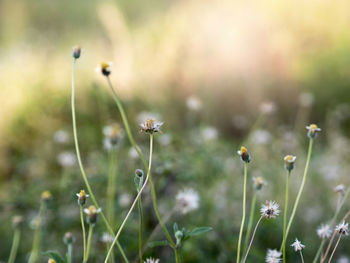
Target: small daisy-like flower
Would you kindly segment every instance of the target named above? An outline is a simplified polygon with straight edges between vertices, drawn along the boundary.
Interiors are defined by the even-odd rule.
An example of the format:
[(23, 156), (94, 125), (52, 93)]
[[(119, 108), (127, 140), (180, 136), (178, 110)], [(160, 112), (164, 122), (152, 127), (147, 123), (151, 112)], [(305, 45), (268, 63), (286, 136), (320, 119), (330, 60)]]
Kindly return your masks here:
[(256, 176), (258, 177), (253, 177), (253, 181), (254, 187), (256, 190), (261, 190), (264, 185), (266, 185), (266, 183), (264, 179), (260, 176)]
[(282, 254), (282, 253), (278, 251), (275, 248), (274, 250), (268, 249), (265, 261), (267, 263), (277, 263), (281, 262), (281, 258), (280, 258)]
[(113, 63), (111, 62), (102, 62), (98, 64), (96, 68), (96, 72), (102, 73), (104, 76), (108, 77), (111, 73)]
[(75, 242), (75, 238), (71, 232), (67, 232), (64, 234), (63, 241), (66, 245), (71, 244)]
[(185, 189), (177, 193), (176, 198), (177, 207), (179, 211), (183, 214), (186, 214), (191, 211), (196, 210), (199, 206), (199, 202), (200, 198), (197, 192), (193, 189), (189, 188), (190, 189)]
[(98, 208), (98, 210), (95, 206), (91, 205), (91, 206), (88, 207), (90, 208), (85, 208), (84, 211), (87, 215), (87, 223), (90, 224), (94, 225), (97, 221), (97, 217), (98, 213), (102, 212), (101, 211), (101, 208)]
[(345, 195), (346, 190), (344, 185), (343, 184), (339, 184), (341, 185), (337, 185), (334, 189), (334, 192), (338, 193), (342, 195)]
[(294, 244), (293, 242), (291, 246), (294, 248), (295, 251), (300, 251), (306, 246), (304, 245), (296, 238)]
[(45, 202), (45, 201), (49, 201), (52, 197), (52, 195), (50, 191), (46, 191), (42, 192), (41, 196), (41, 200)]
[(56, 263), (56, 261), (54, 259), (50, 258), (49, 257), (48, 263)]
[(279, 205), (274, 201), (266, 201), (266, 204), (262, 204), (262, 206), (260, 210), (262, 216), (268, 218), (268, 219), (273, 218), (274, 218), (279, 215), (280, 211), (279, 209)]
[(335, 231), (339, 233), (339, 234), (348, 235), (349, 233), (348, 228), (348, 224), (347, 222), (346, 224), (344, 220), (343, 222), (339, 224), (335, 227)]
[(308, 131), (308, 136), (309, 138), (313, 138), (316, 137), (318, 132), (321, 131), (321, 127), (320, 129), (316, 124), (311, 124), (308, 126), (306, 126), (306, 128)]
[(285, 169), (288, 169), (286, 170), (290, 171), (294, 169), (294, 165), (296, 158), (296, 156), (291, 155), (287, 155), (284, 157), (285, 165)]
[(147, 119), (144, 123), (140, 124), (141, 127), (141, 131), (147, 133), (151, 134), (156, 132), (160, 132), (160, 128), (163, 124), (163, 122), (159, 122), (154, 119)]
[(323, 224), (317, 229), (317, 233), (320, 238), (325, 239), (329, 238), (331, 236), (332, 232), (330, 226), (327, 224)]
[(86, 201), (86, 198), (90, 196), (87, 194), (86, 194), (85, 190), (82, 189), (79, 193), (76, 193), (76, 195), (78, 198), (78, 204), (82, 206), (85, 205)]
[(242, 161), (249, 163), (251, 159), (251, 158), (246, 147), (242, 146), (241, 147), (239, 151), (237, 151), (237, 152), (240, 157)]
[(151, 258), (149, 258), (145, 260), (144, 263), (159, 263), (159, 259)]
[(77, 59), (80, 58), (81, 52), (81, 47), (79, 46), (75, 46), (71, 48), (73, 49), (72, 54), (73, 58)]

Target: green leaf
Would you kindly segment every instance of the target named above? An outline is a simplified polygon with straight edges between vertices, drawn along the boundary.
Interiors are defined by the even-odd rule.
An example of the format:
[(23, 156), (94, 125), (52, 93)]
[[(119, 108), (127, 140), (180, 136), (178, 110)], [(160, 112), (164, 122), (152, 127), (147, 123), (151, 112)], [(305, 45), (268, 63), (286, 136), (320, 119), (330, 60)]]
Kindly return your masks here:
[(174, 231), (174, 235), (178, 230), (178, 226), (176, 222), (175, 222), (173, 226)]
[(187, 233), (187, 235), (191, 237), (193, 236), (195, 236), (211, 231), (212, 229), (212, 227), (198, 227)]
[(55, 260), (56, 262), (57, 263), (66, 263), (66, 260), (63, 259), (60, 255), (60, 254), (54, 251), (45, 251), (47, 252), (43, 252), (42, 254), (47, 256)]
[(162, 240), (164, 241), (154, 241), (149, 243), (148, 245), (150, 248), (162, 246), (166, 246), (170, 244), (169, 243), (167, 240)]

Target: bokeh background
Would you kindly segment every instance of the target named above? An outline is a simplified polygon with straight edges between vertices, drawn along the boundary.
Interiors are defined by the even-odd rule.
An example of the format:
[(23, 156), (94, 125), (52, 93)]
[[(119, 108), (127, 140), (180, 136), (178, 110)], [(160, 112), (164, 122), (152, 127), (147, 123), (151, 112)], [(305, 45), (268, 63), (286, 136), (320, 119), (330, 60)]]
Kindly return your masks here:
[[(74, 158), (70, 110), (71, 47), (78, 44), (84, 49), (77, 65), (77, 108), (78, 128), (83, 160), (100, 203), (104, 206), (108, 167), (108, 154), (103, 145), (103, 127), (121, 120), (109, 91), (105, 79), (93, 69), (102, 60), (114, 62), (111, 79), (123, 101), (136, 139), (147, 154), (147, 136), (138, 133), (138, 124), (145, 117), (153, 116), (165, 122), (162, 134), (156, 137), (154, 160), (154, 174), (162, 214), (169, 215), (168, 227), (175, 222), (189, 229), (198, 226), (213, 226), (213, 231), (186, 243), (182, 250), (183, 262), (230, 262), (234, 260), (241, 213), (242, 164), (235, 152), (244, 141), (253, 156), (249, 168), (249, 203), (252, 192), (252, 176), (263, 176), (268, 184), (258, 195), (258, 203), (272, 199), (283, 205), (285, 178), (283, 156), (290, 153), (297, 156), (297, 165), (292, 177), (291, 202), (295, 199), (304, 167), (308, 142), (305, 125), (315, 122), (323, 129), (316, 141), (308, 180), (290, 237), (289, 244), (296, 236), (306, 245), (305, 254), (306, 262), (311, 262), (320, 241), (316, 234), (316, 226), (331, 219), (334, 213), (338, 196), (332, 189), (339, 184), (349, 185), (350, 121), (350, 1), (342, 0), (279, 1), (274, 0), (230, 1), (191, 0), (97, 1), (1, 0), (0, 5), (0, 94), (1, 98), (0, 141), (0, 260), (7, 261), (12, 239), (11, 218), (18, 213), (26, 218), (17, 262), (26, 262), (34, 234), (30, 223), (38, 212), (41, 191), (51, 190), (53, 199), (45, 219), (42, 250), (54, 249), (64, 254), (65, 248), (62, 239), (64, 232), (72, 231), (77, 238), (75, 260), (79, 262), (81, 253), (81, 235), (75, 195), (84, 185)], [(135, 193), (133, 179), (134, 169), (143, 167), (130, 148), (129, 143), (125, 137), (118, 148), (118, 179), (115, 212), (117, 223), (122, 220)], [(267, 248), (279, 248), (282, 234), (282, 216), (261, 226), (248, 262), (263, 261)], [(185, 188), (193, 188), (200, 196), (199, 208), (185, 215), (174, 213), (176, 193)], [(120, 239), (130, 259), (137, 256), (137, 214), (134, 214)], [(92, 262), (102, 262), (106, 247), (101, 240), (105, 228), (99, 223), (94, 238)], [(146, 224), (145, 237), (149, 236), (157, 222), (151, 206), (149, 189), (145, 190), (144, 200)], [(172, 251), (167, 248), (148, 248), (145, 255), (157, 257), (163, 262), (173, 262)], [(340, 262), (349, 262), (350, 243), (344, 238), (335, 257)], [(298, 255), (289, 249), (289, 262), (298, 262)], [(350, 207), (347, 201), (340, 214), (341, 218)], [(164, 238), (160, 231), (154, 240)], [(47, 258), (41, 255), (40, 262), (46, 262)]]

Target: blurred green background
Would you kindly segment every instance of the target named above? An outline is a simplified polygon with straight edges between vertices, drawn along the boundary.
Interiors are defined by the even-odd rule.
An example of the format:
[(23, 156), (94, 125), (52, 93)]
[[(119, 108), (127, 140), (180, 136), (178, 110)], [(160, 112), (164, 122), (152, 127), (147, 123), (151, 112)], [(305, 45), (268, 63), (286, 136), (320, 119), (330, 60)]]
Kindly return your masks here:
[[(279, 1), (275, 0), (232, 1), (188, 0), (109, 1), (54, 0), (1, 0), (0, 5), (0, 95), (2, 99), (0, 126), (0, 260), (7, 261), (12, 239), (11, 220), (13, 215), (24, 215), (25, 221), (17, 262), (26, 262), (34, 234), (29, 224), (38, 211), (41, 191), (51, 190), (53, 197), (45, 219), (42, 251), (53, 249), (64, 253), (63, 234), (71, 230), (76, 237), (75, 262), (81, 260), (81, 239), (79, 213), (75, 195), (84, 186), (77, 166), (69, 153), (75, 153), (72, 137), (70, 99), (71, 63), (71, 47), (78, 44), (83, 48), (76, 75), (78, 129), (83, 160), (97, 197), (104, 208), (108, 168), (108, 153), (103, 147), (103, 127), (120, 121), (119, 113), (109, 92), (105, 79), (93, 69), (102, 60), (114, 62), (111, 78), (123, 101), (136, 139), (144, 151), (148, 153), (147, 136), (138, 133), (140, 120), (145, 116), (154, 116), (165, 122), (162, 134), (156, 136), (154, 159), (154, 175), (162, 214), (169, 215), (168, 228), (176, 221), (181, 227), (212, 226), (214, 230), (185, 244), (182, 250), (183, 262), (230, 262), (234, 260), (241, 215), (242, 165), (236, 152), (243, 141), (253, 156), (249, 168), (249, 205), (252, 192), (251, 176), (263, 176), (268, 183), (258, 196), (258, 204), (271, 199), (283, 205), (285, 177), (282, 158), (287, 154), (297, 155), (296, 171), (292, 175), (291, 206), (300, 183), (306, 156), (307, 142), (305, 125), (316, 122), (323, 130), (316, 140), (308, 181), (288, 242), (297, 237), (306, 245), (305, 254), (306, 262), (311, 262), (320, 242), (316, 234), (316, 227), (332, 218), (338, 197), (332, 188), (339, 184), (349, 185), (350, 121), (350, 1), (344, 0)], [(141, 162), (133, 156), (128, 140), (124, 137), (118, 149), (117, 190), (115, 212), (117, 224), (124, 218), (131, 198), (136, 194), (133, 179), (135, 168), (142, 168)], [(262, 261), (268, 248), (279, 248), (282, 236), (282, 215), (275, 220), (264, 222), (258, 233), (248, 262)], [(199, 208), (185, 215), (174, 213), (176, 193), (185, 188), (194, 188), (200, 196)], [(130, 260), (137, 257), (137, 216), (135, 212), (120, 239)], [(101, 237), (105, 230), (101, 221), (97, 226), (91, 261), (102, 262), (106, 252)], [(145, 237), (149, 236), (157, 222), (152, 209), (149, 189), (144, 193), (145, 219)], [(170, 248), (148, 248), (144, 255), (158, 257), (163, 262), (174, 262)], [(337, 259), (348, 257), (350, 249), (349, 241), (345, 238), (336, 254)], [(299, 255), (288, 249), (289, 262), (299, 262)], [(57, 130), (67, 135), (64, 142), (57, 140)], [(350, 206), (348, 201), (339, 216), (342, 217)], [(165, 237), (158, 231), (155, 241)], [(122, 262), (116, 249), (116, 262)], [(39, 262), (47, 262), (47, 257), (41, 256)], [(72, 164), (61, 162), (66, 157)]]

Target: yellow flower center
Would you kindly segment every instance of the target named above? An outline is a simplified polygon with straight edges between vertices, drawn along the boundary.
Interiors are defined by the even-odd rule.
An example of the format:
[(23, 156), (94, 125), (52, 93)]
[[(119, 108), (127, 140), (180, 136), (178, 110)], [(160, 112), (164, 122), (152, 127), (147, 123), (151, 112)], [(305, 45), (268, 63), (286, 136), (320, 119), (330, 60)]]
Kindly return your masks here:
[(52, 195), (51, 194), (49, 191), (44, 191), (43, 193), (42, 191), (41, 198), (43, 199), (47, 199), (51, 198)]
[(57, 262), (53, 259), (51, 257), (48, 261), (48, 263), (55, 263)]
[(260, 177), (256, 177), (255, 181), (257, 185), (259, 185), (263, 184), (263, 178), (259, 176)]
[(100, 64), (101, 70), (106, 70), (111, 66), (106, 62), (101, 62)]
[(154, 126), (155, 120), (151, 119), (147, 119), (149, 120), (146, 120), (146, 127), (148, 128), (152, 128)]
[(88, 211), (89, 209), (89, 214), (96, 214), (97, 212), (97, 210), (95, 206), (91, 205), (90, 207), (89, 205)]
[(243, 146), (241, 146), (240, 150), (241, 156), (243, 153), (247, 153), (247, 148)]
[(85, 197), (86, 195), (85, 191), (83, 190), (81, 190), (79, 194), (80, 197)]
[(289, 162), (293, 161), (294, 157), (292, 155), (288, 155), (286, 156), (285, 157), (285, 161)]
[(312, 124), (308, 127), (310, 127), (310, 130), (314, 130), (318, 129), (318, 126), (316, 124)]

